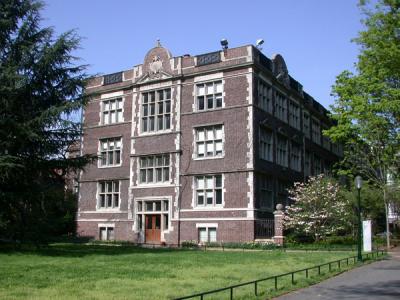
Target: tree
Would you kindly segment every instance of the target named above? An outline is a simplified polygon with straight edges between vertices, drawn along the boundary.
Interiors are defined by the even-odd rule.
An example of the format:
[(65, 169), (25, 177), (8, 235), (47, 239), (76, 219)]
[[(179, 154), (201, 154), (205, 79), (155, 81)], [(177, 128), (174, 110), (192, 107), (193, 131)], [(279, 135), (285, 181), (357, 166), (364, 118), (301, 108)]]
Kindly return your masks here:
[(335, 182), (332, 178), (327, 178), (322, 174), (315, 177), (310, 177), (306, 183), (295, 183), (293, 189), (289, 189), (289, 198), (293, 201), (292, 205), (286, 207), (284, 218), (284, 225), (285, 229), (291, 229), (297, 234), (311, 236), (317, 241), (327, 236), (339, 233), (349, 228), (350, 221), (353, 214), (350, 204), (343, 196), (341, 198), (339, 184)]
[(40, 10), (44, 4), (34, 0), (1, 0), (0, 5), (0, 184), (0, 238), (39, 241), (44, 240), (57, 230), (55, 225), (59, 219), (65, 217), (65, 197), (63, 191), (65, 186), (64, 177), (68, 172), (82, 168), (90, 161), (90, 157), (68, 158), (67, 151), (69, 146), (80, 137), (80, 124), (73, 116), (85, 103), (82, 91), (86, 77), (85, 66), (75, 65), (77, 59), (71, 54), (79, 45), (79, 39), (73, 31), (62, 34), (57, 38), (53, 38), (53, 30), (49, 28), (40, 28)]
[[(337, 98), (332, 108), (332, 117), (337, 121), (336, 125), (323, 133), (328, 136), (334, 141), (344, 145), (344, 158), (340, 166), (341, 172), (354, 176), (358, 174), (381, 190), (387, 219), (389, 200), (387, 196), (388, 182), (389, 175), (399, 178), (400, 152), (400, 48), (400, 0), (379, 0), (375, 7), (371, 7), (368, 1), (360, 1), (360, 6), (366, 17), (364, 21), (365, 28), (354, 41), (361, 46), (358, 61), (355, 65), (356, 73), (345, 71), (339, 75), (333, 88), (333, 95)], [(386, 230), (389, 231), (389, 223), (386, 219)], [(387, 246), (390, 247), (389, 235), (387, 241)]]

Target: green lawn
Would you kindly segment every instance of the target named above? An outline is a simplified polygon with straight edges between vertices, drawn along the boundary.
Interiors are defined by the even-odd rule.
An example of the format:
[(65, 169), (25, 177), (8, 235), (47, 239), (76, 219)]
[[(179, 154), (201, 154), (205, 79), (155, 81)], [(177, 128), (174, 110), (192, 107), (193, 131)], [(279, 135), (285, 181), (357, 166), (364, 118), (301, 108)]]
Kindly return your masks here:
[[(310, 266), (349, 256), (351, 252), (307, 252), (255, 251), (250, 252), (234, 251), (208, 251), (153, 249), (145, 249), (128, 246), (115, 246), (64, 244), (58, 244), (42, 250), (16, 251), (0, 249), (0, 299), (157, 299), (167, 299), (222, 287)], [(254, 288), (250, 287), (234, 294), (238, 296), (242, 293), (241, 299), (248, 299)], [(274, 287), (272, 282), (259, 287), (265, 289)], [(214, 299), (223, 299), (229, 293), (221, 294)]]

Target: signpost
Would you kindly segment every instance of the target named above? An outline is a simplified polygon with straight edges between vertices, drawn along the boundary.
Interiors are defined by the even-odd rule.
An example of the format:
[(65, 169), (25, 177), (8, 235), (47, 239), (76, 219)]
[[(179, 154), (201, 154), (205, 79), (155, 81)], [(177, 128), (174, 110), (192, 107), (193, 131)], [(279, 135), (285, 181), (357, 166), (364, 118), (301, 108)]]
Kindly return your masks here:
[(363, 251), (365, 252), (369, 252), (372, 250), (371, 233), (371, 220), (365, 220), (362, 225), (363, 229), (363, 235), (362, 233), (363, 239)]

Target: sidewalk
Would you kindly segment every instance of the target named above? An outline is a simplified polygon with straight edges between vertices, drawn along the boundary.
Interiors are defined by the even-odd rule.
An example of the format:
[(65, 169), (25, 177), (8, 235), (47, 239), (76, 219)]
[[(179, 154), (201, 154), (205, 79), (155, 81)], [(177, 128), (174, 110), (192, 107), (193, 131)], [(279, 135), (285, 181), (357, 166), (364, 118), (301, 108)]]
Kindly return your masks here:
[(372, 263), (349, 271), (320, 283), (313, 286), (290, 293), (273, 299), (280, 300), (308, 300), (319, 299), (323, 300), (340, 299), (363, 300), (365, 299), (400, 300), (400, 247), (396, 247), (389, 252), (390, 257), (388, 259)]

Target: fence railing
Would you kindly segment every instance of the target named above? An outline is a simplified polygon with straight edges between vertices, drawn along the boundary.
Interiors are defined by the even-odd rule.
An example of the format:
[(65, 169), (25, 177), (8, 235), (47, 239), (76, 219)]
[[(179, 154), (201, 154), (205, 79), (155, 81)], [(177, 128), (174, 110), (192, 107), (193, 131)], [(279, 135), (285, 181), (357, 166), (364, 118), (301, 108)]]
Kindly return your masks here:
[[(245, 286), (254, 285), (254, 295), (258, 296), (260, 291), (259, 287), (259, 283), (266, 281), (273, 281), (274, 287), (277, 291), (279, 284), (279, 278), (290, 276), (292, 285), (296, 284), (295, 283), (295, 274), (301, 275), (302, 274), (308, 279), (310, 271), (314, 269), (318, 271), (318, 275), (321, 275), (321, 269), (324, 267), (328, 267), (330, 273), (332, 270), (332, 266), (337, 265), (339, 270), (344, 263), (347, 267), (350, 263), (356, 264), (357, 260), (357, 255), (333, 261), (303, 269), (293, 271), (281, 274), (242, 283), (221, 288), (204, 292), (194, 294), (187, 296), (176, 298), (173, 300), (180, 300), (196, 298), (203, 300), (204, 296), (218, 293), (228, 291), (231, 300), (235, 299), (234, 298), (234, 290)], [(363, 254), (363, 260), (377, 258), (384, 255), (387, 251), (381, 250), (374, 252)]]
[(263, 239), (272, 238), (274, 235), (274, 229), (275, 223), (274, 219), (266, 219), (264, 220), (256, 220), (255, 223), (255, 238), (258, 239)]

